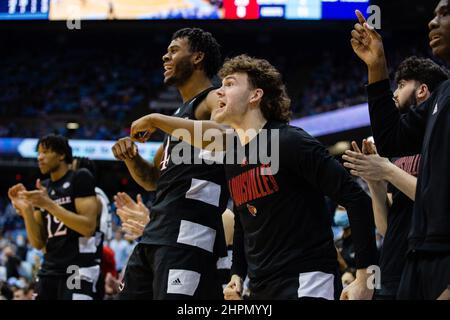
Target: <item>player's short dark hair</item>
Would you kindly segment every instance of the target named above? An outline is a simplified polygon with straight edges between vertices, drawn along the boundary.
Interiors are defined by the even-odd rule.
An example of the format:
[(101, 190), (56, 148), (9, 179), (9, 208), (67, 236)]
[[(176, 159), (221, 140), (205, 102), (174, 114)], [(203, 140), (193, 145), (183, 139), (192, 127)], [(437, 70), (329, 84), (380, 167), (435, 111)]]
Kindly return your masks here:
[(67, 138), (61, 135), (49, 134), (39, 139), (37, 145), (37, 149), (41, 144), (45, 148), (53, 151), (57, 153), (65, 156), (64, 160), (67, 164), (71, 164), (73, 159), (72, 153), (72, 149), (69, 144)]
[(90, 171), (90, 172), (95, 179), (96, 175), (96, 166), (94, 161), (86, 157), (74, 157), (74, 160), (77, 160), (77, 170), (80, 169), (84, 168)]
[(395, 74), (395, 80), (397, 84), (402, 80), (414, 80), (419, 82), (422, 84), (426, 84), (431, 93), (442, 82), (448, 79), (449, 75), (448, 72), (430, 59), (426, 58), (420, 58), (415, 56), (411, 56), (401, 62)]
[(223, 66), (219, 71), (219, 75), (222, 79), (231, 74), (241, 72), (247, 74), (249, 83), (253, 88), (260, 88), (264, 91), (260, 106), (262, 113), (267, 120), (274, 120), (284, 122), (289, 122), (291, 114), (291, 101), (287, 93), (285, 85), (282, 80), (282, 77), (278, 70), (265, 59), (259, 59), (243, 54), (226, 60)]
[(203, 64), (202, 65), (207, 76), (207, 77), (211, 78), (216, 74), (222, 63), (222, 59), (221, 55), (220, 46), (217, 41), (212, 35), (212, 34), (203, 30), (199, 28), (184, 28), (177, 31), (173, 34), (172, 39), (173, 40), (180, 38), (187, 38), (190, 48), (192, 52), (203, 52), (204, 54)]

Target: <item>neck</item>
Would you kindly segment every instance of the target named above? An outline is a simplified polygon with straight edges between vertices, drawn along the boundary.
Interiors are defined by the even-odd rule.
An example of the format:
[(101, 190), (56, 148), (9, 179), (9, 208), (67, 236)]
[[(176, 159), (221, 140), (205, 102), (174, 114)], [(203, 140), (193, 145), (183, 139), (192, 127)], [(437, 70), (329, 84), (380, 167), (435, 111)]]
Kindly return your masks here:
[(59, 166), (56, 170), (50, 173), (50, 178), (52, 181), (56, 181), (60, 179), (66, 174), (69, 169), (68, 165), (64, 162), (59, 165)]
[(184, 104), (203, 91), (212, 86), (211, 80), (204, 75), (203, 71), (194, 71), (190, 78), (181, 85), (176, 86), (179, 91)]
[(427, 97), (420, 99), (422, 98), (417, 98), (417, 105), (419, 105), (423, 103), (425, 101), (431, 96), (429, 95), (425, 96)]
[(241, 119), (238, 123), (232, 124), (232, 127), (236, 130), (242, 145), (249, 143), (252, 139), (256, 137), (257, 135), (267, 122), (267, 121), (263, 115), (260, 108), (255, 108), (253, 109), (249, 109), (246, 113)]

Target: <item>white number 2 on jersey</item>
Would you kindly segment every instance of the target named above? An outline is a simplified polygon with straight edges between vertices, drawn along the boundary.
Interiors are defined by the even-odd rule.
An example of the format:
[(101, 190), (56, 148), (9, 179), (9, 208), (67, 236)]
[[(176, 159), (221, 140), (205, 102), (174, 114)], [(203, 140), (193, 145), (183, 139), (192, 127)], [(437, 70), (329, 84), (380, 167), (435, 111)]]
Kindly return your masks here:
[[(49, 239), (53, 237), (62, 236), (67, 234), (67, 227), (65, 227), (64, 223), (60, 221), (55, 217), (49, 214), (47, 214), (47, 225), (48, 237)], [(52, 223), (52, 217), (54, 222), (54, 223), (58, 225), (57, 229), (55, 233), (52, 233), (52, 227), (51, 229)]]

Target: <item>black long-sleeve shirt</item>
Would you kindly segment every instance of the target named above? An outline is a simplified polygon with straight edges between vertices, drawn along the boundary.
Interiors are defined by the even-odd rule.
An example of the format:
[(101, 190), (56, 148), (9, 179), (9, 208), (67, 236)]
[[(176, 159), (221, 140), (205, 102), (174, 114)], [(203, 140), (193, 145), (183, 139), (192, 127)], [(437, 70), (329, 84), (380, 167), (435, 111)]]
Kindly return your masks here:
[(392, 157), (421, 153), (421, 158), (411, 228), (409, 235), (409, 250), (450, 252), (450, 100), (450, 80), (445, 81), (436, 89), (428, 100), (416, 107), (411, 108), (408, 113), (400, 115), (396, 108), (388, 80), (384, 80), (368, 85), (369, 110), (373, 134), (377, 148), (382, 156)]
[[(301, 129), (281, 123), (269, 121), (266, 125), (268, 142), (266, 145), (258, 143), (258, 147), (252, 150), (251, 143), (245, 146), (245, 157), (237, 160), (236, 164), (226, 164), (225, 169), (236, 216), (232, 273), (244, 276), (247, 272), (251, 281), (259, 283), (284, 275), (315, 271), (334, 273), (337, 268), (336, 256), (331, 227), (331, 221), (325, 203), (325, 194), (346, 208), (349, 215), (355, 247), (357, 268), (364, 268), (377, 263), (373, 216), (370, 199), (354, 181), (345, 169), (327, 151), (324, 146)], [(260, 154), (269, 154), (273, 143), (279, 146), (279, 171), (272, 168), (268, 175), (262, 175), (261, 169), (266, 168), (262, 163)], [(271, 132), (279, 132), (279, 140), (271, 136)], [(254, 140), (260, 143), (261, 132)], [(252, 155), (258, 160), (252, 163)], [(271, 165), (276, 165), (272, 158)], [(275, 148), (272, 157), (276, 154)]]

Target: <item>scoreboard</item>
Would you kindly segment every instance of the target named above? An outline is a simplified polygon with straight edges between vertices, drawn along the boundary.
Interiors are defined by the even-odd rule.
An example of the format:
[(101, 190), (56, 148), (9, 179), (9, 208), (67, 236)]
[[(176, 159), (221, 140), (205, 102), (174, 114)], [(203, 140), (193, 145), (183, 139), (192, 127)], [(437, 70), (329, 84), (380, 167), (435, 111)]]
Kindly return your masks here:
[(87, 20), (107, 20), (182, 19), (238, 19), (247, 20), (270, 19), (303, 20), (328, 20), (355, 19), (354, 12), (358, 8), (362, 13), (366, 12), (369, 5), (369, 0), (169, 0), (38, 0), (0, 0), (0, 20), (70, 20), (74, 19)]
[(50, 0), (0, 0), (0, 19), (17, 20), (48, 20)]
[(261, 19), (268, 18), (298, 20), (330, 20), (355, 19), (355, 15), (354, 11), (357, 9), (364, 13), (366, 12), (369, 5), (369, 0), (224, 0), (224, 19)]

